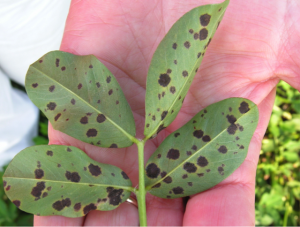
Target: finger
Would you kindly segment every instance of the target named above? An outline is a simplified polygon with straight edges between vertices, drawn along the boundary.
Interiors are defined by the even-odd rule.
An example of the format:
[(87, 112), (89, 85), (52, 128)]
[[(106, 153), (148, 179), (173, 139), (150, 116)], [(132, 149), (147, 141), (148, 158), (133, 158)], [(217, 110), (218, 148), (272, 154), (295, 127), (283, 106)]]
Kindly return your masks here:
[(34, 216), (34, 226), (82, 226), (84, 221), (84, 217), (74, 218), (69, 218), (61, 216)]
[(92, 211), (88, 213), (84, 223), (85, 226), (137, 226), (139, 225), (139, 221), (138, 212), (137, 208), (133, 205), (125, 202), (126, 203), (122, 203), (119, 207), (114, 210), (110, 211)]
[(244, 225), (251, 226), (255, 224), (254, 201), (255, 203), (255, 177), (257, 162), (260, 150), (262, 138), (268, 123), (275, 97), (275, 87), (268, 96), (258, 105), (260, 116), (259, 124), (254, 136), (249, 147), (247, 158), (243, 164), (230, 176), (227, 179), (211, 189), (191, 197), (187, 204), (186, 210), (184, 216), (183, 224), (188, 226), (195, 225), (201, 226), (210, 225), (216, 225), (239, 226)]

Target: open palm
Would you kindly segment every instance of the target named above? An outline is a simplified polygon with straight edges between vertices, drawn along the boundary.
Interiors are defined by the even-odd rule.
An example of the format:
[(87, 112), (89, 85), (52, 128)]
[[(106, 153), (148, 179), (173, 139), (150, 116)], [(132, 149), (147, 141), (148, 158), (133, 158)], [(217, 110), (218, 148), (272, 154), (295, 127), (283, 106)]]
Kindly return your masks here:
[[(258, 127), (251, 142), (246, 160), (231, 176), (213, 188), (189, 198), (187, 202), (180, 199), (167, 200), (147, 195), (147, 216), (149, 225), (254, 225), (254, 203), (255, 175), (262, 139), (269, 120), (275, 96), (275, 87), (279, 79), (283, 79), (294, 87), (300, 89), (300, 56), (300, 27), (298, 22), (300, 18), (300, 2), (276, 0), (269, 4), (264, 1), (256, 1), (232, 0), (218, 29), (207, 51), (184, 102), (181, 110), (174, 122), (154, 139), (147, 142), (145, 149), (146, 161), (167, 135), (182, 126), (203, 108), (213, 103), (229, 97), (243, 97), (251, 100), (258, 105), (260, 115)], [(170, 0), (140, 1), (109, 1), (95, 0), (85, 1), (73, 0), (67, 22), (61, 50), (80, 55), (94, 54), (115, 75), (133, 111), (137, 129), (137, 138), (143, 138), (146, 78), (152, 56), (159, 43), (175, 21), (191, 9), (200, 5), (216, 3), (221, 1), (195, 0), (184, 0), (174, 1)], [(96, 161), (116, 165), (125, 171), (132, 181), (134, 186), (138, 184), (138, 163), (136, 146), (120, 149), (100, 148), (79, 141), (55, 130), (49, 126), (50, 144), (62, 144), (75, 146), (83, 150)], [(123, 202), (116, 210), (110, 212), (92, 211), (85, 217), (80, 218), (50, 217), (35, 217), (35, 225), (138, 225), (138, 214), (136, 206)]]

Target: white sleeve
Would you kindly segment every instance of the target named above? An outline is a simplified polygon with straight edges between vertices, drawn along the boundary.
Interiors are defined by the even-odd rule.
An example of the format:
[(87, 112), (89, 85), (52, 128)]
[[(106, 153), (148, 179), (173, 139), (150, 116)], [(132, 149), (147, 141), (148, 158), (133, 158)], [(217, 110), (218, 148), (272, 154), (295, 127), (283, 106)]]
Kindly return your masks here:
[(49, 51), (59, 49), (70, 4), (70, 0), (1, 0), (0, 3), (0, 167), (8, 162), (16, 153), (29, 146), (33, 145), (32, 138), (37, 135), (38, 121), (38, 109), (34, 106), (25, 93), (12, 88), (10, 84), (9, 78), (24, 86), (25, 76), (29, 66), (40, 57)]

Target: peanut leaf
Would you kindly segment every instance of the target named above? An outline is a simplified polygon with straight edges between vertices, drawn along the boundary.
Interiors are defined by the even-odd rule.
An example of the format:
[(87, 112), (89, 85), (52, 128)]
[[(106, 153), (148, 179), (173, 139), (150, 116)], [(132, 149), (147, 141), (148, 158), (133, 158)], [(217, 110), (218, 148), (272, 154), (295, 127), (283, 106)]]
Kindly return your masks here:
[(157, 135), (159, 131), (168, 126), (176, 117), (180, 109), (194, 77), (199, 67), (205, 52), (224, 14), (229, 1), (227, 0), (220, 4), (201, 6), (193, 9), (187, 13), (176, 22), (161, 42), (153, 56), (149, 69), (147, 78), (146, 97), (146, 116), (144, 134), (147, 138), (153, 138)]
[(29, 96), (35, 105), (41, 109), (50, 121), (54, 128), (84, 142), (103, 147), (127, 147), (132, 145), (132, 137), (135, 136), (135, 124), (132, 112), (128, 103), (116, 79), (106, 67), (93, 55), (81, 56), (77, 56), (69, 53), (58, 51), (54, 51), (48, 53), (31, 65), (27, 73), (26, 80), (26, 89)]
[(60, 215), (68, 217), (78, 217), (86, 215), (90, 210), (111, 210), (116, 208), (130, 196), (131, 182), (126, 174), (119, 168), (111, 165), (98, 163), (90, 158), (82, 151), (76, 147), (56, 145), (41, 145), (27, 148), (20, 152), (12, 161), (7, 168), (3, 177), (4, 187), (7, 195), (12, 202), (22, 210), (38, 215)]
[(185, 125), (168, 136), (157, 149), (146, 164), (146, 189), (153, 195), (163, 198), (177, 198), (192, 195), (208, 189), (214, 186), (222, 181), (234, 172), (243, 162), (247, 154), (249, 144), (258, 123), (258, 110), (256, 105), (249, 100), (241, 98), (230, 98), (211, 105), (201, 111)]

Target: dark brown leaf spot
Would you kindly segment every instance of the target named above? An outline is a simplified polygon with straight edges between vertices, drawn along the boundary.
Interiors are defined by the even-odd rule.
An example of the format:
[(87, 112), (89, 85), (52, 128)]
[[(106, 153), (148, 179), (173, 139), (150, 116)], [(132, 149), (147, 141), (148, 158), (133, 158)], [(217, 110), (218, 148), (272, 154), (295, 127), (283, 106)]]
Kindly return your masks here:
[(111, 187), (109, 187), (108, 186), (107, 191), (109, 194), (108, 193), (109, 204), (114, 205), (112, 206), (116, 206), (120, 204), (122, 199), (121, 200), (121, 196), (124, 190), (122, 189), (115, 189)]
[(170, 91), (173, 95), (176, 91), (176, 88), (173, 86), (170, 87)]
[(172, 183), (172, 178), (169, 176), (167, 177), (162, 181), (166, 183), (168, 183), (166, 184)]
[(54, 91), (55, 87), (54, 85), (53, 85), (49, 87), (49, 91), (52, 92)]
[(200, 24), (203, 26), (207, 26), (209, 24), (211, 16), (208, 14), (204, 14), (200, 16)]
[(224, 171), (223, 167), (218, 167), (218, 170), (219, 174), (224, 175)]
[(223, 145), (219, 147), (218, 150), (219, 152), (223, 154), (227, 153), (227, 151), (228, 151), (226, 146)]
[(242, 144), (239, 149), (244, 149), (244, 146)]
[(55, 102), (51, 102), (47, 104), (47, 108), (50, 110), (55, 110), (56, 106), (57, 106)]
[(151, 163), (146, 167), (146, 175), (150, 178), (155, 179), (153, 178), (157, 178), (160, 173), (160, 168), (157, 167), (159, 166), (155, 165), (157, 164)]
[(80, 121), (81, 124), (87, 124), (88, 122), (88, 118), (89, 117), (85, 116), (81, 118)]
[(39, 198), (41, 196), (42, 192), (45, 188), (45, 182), (37, 182), (36, 186), (32, 188), (31, 195), (33, 195), (35, 197)]
[(32, 86), (34, 88), (36, 88), (38, 85), (38, 83), (33, 83)]
[(181, 133), (176, 133), (174, 134), (175, 138), (179, 136), (180, 134)]
[(91, 175), (95, 176), (99, 176), (102, 172), (100, 167), (98, 165), (94, 165), (91, 163), (88, 167), (89, 171), (91, 174)]
[(189, 33), (192, 34), (193, 34), (194, 30), (193, 32), (193, 29), (189, 29)]
[(168, 113), (168, 111), (163, 111), (161, 115), (161, 120), (165, 120), (164, 119)]
[(115, 177), (115, 174), (113, 173), (110, 174), (114, 177)]
[(163, 98), (165, 96), (165, 92), (163, 90), (162, 95)]
[(176, 194), (183, 194), (184, 191), (183, 188), (178, 186), (178, 187), (172, 189), (173, 193)]
[(93, 65), (91, 64), (90, 63), (89, 68), (93, 68)]
[(48, 196), (48, 194), (49, 193), (45, 192), (42, 194), (42, 198), (44, 198)]
[(71, 102), (72, 105), (75, 105), (76, 102), (75, 99), (72, 99)]
[(60, 70), (65, 71), (66, 67), (64, 66), (60, 68), (62, 69)]
[(8, 191), (9, 191), (11, 187), (12, 186), (8, 185), (5, 190)]
[(41, 165), (40, 161), (37, 161), (37, 167), (40, 168), (41, 166)]
[(175, 50), (177, 47), (177, 43), (173, 43), (172, 48)]
[(147, 129), (150, 125), (148, 124), (146, 124)]
[(61, 164), (57, 164), (57, 167), (60, 168), (61, 166)]
[(89, 137), (93, 137), (97, 136), (97, 130), (95, 129), (89, 129), (86, 134), (88, 138)]
[(43, 61), (44, 60), (39, 60), (39, 63), (42, 63)]
[(59, 113), (55, 116), (54, 120), (57, 121), (61, 115), (61, 113)]
[(110, 144), (112, 145), (108, 148), (118, 148), (117, 144), (113, 143), (114, 144)]
[(120, 101), (116, 100), (116, 104), (119, 104), (119, 102)]
[(55, 63), (56, 67), (59, 67), (60, 58), (59, 60), (57, 57)]
[(188, 162), (186, 162), (183, 167), (184, 169), (185, 170), (189, 173), (193, 173), (197, 171), (197, 167), (192, 163)]
[(79, 88), (77, 89), (81, 89), (82, 88), (82, 84), (80, 82), (77, 87)]
[(198, 33), (194, 33), (194, 36), (193, 36), (195, 40), (199, 39), (199, 34)]
[(167, 74), (169, 74), (173, 71), (171, 69), (167, 69)]
[(106, 119), (105, 115), (101, 114), (98, 114), (97, 119), (98, 124), (99, 123), (103, 123)]
[(161, 154), (159, 154), (158, 153), (157, 158), (161, 158)]
[(189, 187), (190, 186), (193, 186), (193, 183), (192, 182), (188, 182)]
[(204, 156), (200, 156), (197, 160), (197, 164), (201, 167), (204, 167), (208, 165), (208, 161)]
[(53, 151), (49, 150), (45, 153), (49, 156), (53, 156)]
[(191, 149), (196, 151), (197, 150), (197, 146), (195, 145), (193, 145)]
[(37, 179), (41, 179), (44, 175), (44, 171), (41, 169), (35, 169), (34, 174), (35, 172), (35, 178)]
[(227, 115), (226, 117), (228, 121), (230, 124), (234, 124), (235, 123), (237, 119), (232, 115)]
[(175, 160), (178, 159), (180, 155), (179, 150), (171, 148), (168, 152), (167, 154), (167, 158)]
[(186, 153), (188, 156), (192, 155), (192, 152), (190, 151), (186, 151)]
[(85, 206), (83, 210), (83, 212), (85, 215), (91, 211), (94, 210), (96, 210), (98, 208), (94, 205), (96, 204), (91, 203), (90, 204)]
[(101, 88), (99, 87), (101, 86), (99, 82), (96, 83), (97, 88)]
[(201, 54), (201, 53), (200, 51), (197, 55), (197, 58), (200, 58)]
[(185, 179), (189, 177), (187, 176), (189, 175), (185, 174), (183, 176), (182, 174), (182, 179)]
[(184, 44), (185, 48), (189, 49), (191, 45), (189, 41), (186, 41)]
[(211, 140), (210, 136), (206, 135), (205, 136), (204, 135), (202, 139), (205, 143), (206, 142), (212, 141)]
[(200, 177), (204, 176), (204, 173), (203, 173), (196, 174)]
[(196, 130), (193, 132), (193, 136), (199, 139), (204, 135), (204, 132), (201, 130)]
[(81, 209), (81, 203), (76, 203), (73, 208), (74, 208), (74, 211), (77, 212)]
[(124, 179), (127, 179), (125, 180), (129, 179), (129, 178), (125, 172), (123, 170), (121, 173)]
[(201, 40), (205, 40), (207, 38), (208, 34), (208, 30), (205, 28), (204, 28), (200, 30), (199, 35), (199, 39)]
[(11, 201), (13, 202), (15, 206), (19, 208), (21, 203), (19, 200), (13, 200), (15, 201)]
[(65, 175), (68, 181), (69, 180), (72, 182), (80, 182), (81, 177), (79, 176), (78, 172), (72, 172), (72, 173), (68, 171), (66, 171)]
[(113, 93), (113, 89), (110, 89), (108, 93), (108, 95), (111, 95)]
[(229, 107), (229, 111), (232, 112), (232, 107)]
[(238, 136), (234, 139), (239, 140), (240, 138)]
[(164, 171), (162, 172), (161, 172), (160, 176), (161, 174), (161, 178), (163, 178), (168, 174)]
[(240, 105), (239, 110), (241, 114), (245, 114), (246, 113), (250, 110), (249, 105), (247, 102), (243, 101)]
[(154, 188), (159, 188), (161, 185), (161, 183), (158, 183), (153, 186), (151, 187)]
[(153, 121), (157, 120), (156, 119), (155, 115), (153, 115), (152, 118)]
[(207, 173), (210, 172), (210, 169), (207, 169), (206, 171)]
[(100, 104), (101, 100), (98, 100), (97, 103)]
[(183, 78), (184, 77), (187, 77), (188, 75), (188, 73), (185, 69), (182, 73)]
[(177, 60), (174, 60), (174, 64), (177, 64)]
[(239, 130), (242, 131), (244, 130), (243, 126), (239, 126)]
[(109, 76), (106, 78), (106, 82), (109, 83), (111, 82), (111, 76)]
[(156, 134), (157, 134), (165, 128), (167, 128), (163, 126), (165, 125), (163, 124), (161, 125), (160, 125), (158, 129)]
[(227, 128), (227, 132), (232, 135), (235, 134), (236, 130), (238, 129), (236, 124), (232, 124)]
[(169, 82), (170, 84), (171, 79), (169, 75), (165, 73), (164, 74), (160, 74), (160, 76), (158, 82), (161, 86), (165, 87), (168, 86)]

